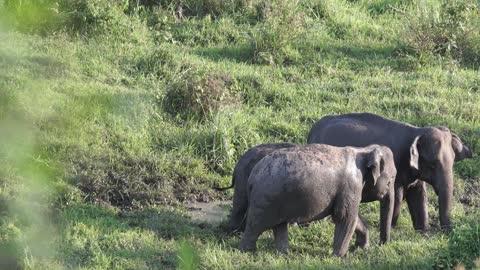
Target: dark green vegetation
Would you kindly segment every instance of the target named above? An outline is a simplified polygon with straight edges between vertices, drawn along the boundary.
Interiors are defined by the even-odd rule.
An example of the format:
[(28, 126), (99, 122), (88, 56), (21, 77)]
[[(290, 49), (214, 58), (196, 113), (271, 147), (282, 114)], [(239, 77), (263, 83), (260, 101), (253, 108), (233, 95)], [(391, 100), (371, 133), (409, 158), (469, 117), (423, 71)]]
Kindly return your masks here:
[(53, 269), (147, 269), (192, 268), (217, 269), (254, 268), (258, 269), (299, 268), (408, 269), (451, 268), (458, 264), (472, 267), (480, 264), (480, 169), (478, 156), (455, 165), (455, 199), (452, 219), (456, 227), (449, 236), (439, 233), (436, 196), (430, 192), (432, 231), (427, 236), (414, 232), (405, 208), (389, 244), (378, 247), (378, 204), (361, 205), (371, 227), (372, 247), (368, 252), (360, 250), (351, 252), (344, 261), (331, 256), (333, 225), (328, 221), (318, 222), (307, 228), (291, 228), (291, 254), (284, 256), (275, 254), (270, 234), (261, 237), (256, 255), (237, 252), (238, 236), (225, 236), (217, 226), (195, 224), (185, 216), (184, 201), (227, 199), (232, 194), (212, 192), (211, 185), (229, 185), (233, 165), (248, 147), (263, 142), (305, 142), (307, 132), (315, 120), (327, 114), (360, 111), (372, 112), (418, 125), (446, 125), (458, 134), (475, 153), (480, 152), (480, 25), (478, 1), (419, 1), (375, 0), (343, 1), (323, 0), (272, 1), (254, 0), (146, 0), (136, 1), (78, 0), (0, 0), (0, 254), (0, 268)]

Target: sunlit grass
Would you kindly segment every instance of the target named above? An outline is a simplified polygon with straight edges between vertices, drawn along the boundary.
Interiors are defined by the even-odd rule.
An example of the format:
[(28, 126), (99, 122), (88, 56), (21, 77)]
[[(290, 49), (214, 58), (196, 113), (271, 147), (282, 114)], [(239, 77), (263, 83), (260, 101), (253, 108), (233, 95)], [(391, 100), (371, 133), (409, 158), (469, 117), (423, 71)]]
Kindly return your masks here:
[[(228, 185), (236, 161), (249, 147), (262, 142), (305, 142), (307, 133), (314, 121), (327, 114), (367, 111), (419, 125), (446, 125), (459, 135), (476, 154), (480, 148), (478, 70), (461, 64), (444, 55), (425, 59), (406, 50), (402, 44), (404, 18), (389, 5), (401, 10), (414, 8), (413, 3), (397, 1), (302, 1), (298, 16), (304, 16), (305, 33), (289, 43), (296, 53), (293, 60), (274, 64), (254, 64), (251, 34), (260, 31), (253, 6), (245, 13), (229, 10), (218, 17), (204, 14), (179, 20), (170, 9), (135, 12), (129, 7), (98, 1), (76, 15), (92, 16), (83, 28), (76, 25), (66, 29), (47, 20), (38, 25), (28, 12), (0, 27), (0, 268), (53, 269), (338, 269), (406, 269), (453, 268), (458, 262), (471, 268), (474, 257), (480, 257), (477, 219), (480, 206), (478, 156), (455, 165), (455, 200), (452, 219), (457, 228), (450, 237), (438, 231), (438, 208), (435, 195), (429, 190), (429, 211), (433, 230), (426, 235), (414, 232), (405, 205), (391, 243), (379, 247), (379, 204), (363, 204), (360, 210), (370, 224), (371, 250), (352, 250), (344, 260), (332, 256), (333, 224), (327, 219), (305, 228), (290, 227), (291, 253), (279, 256), (274, 250), (271, 232), (265, 233), (258, 242), (258, 253), (242, 253), (237, 250), (239, 236), (226, 236), (219, 227), (195, 223), (187, 217), (182, 201), (228, 199), (231, 193), (216, 193), (210, 187)], [(164, 106), (168, 90), (199, 71), (211, 74), (226, 74), (232, 79), (229, 88), (218, 87), (238, 98), (234, 106), (225, 106), (202, 117), (181, 117), (182, 112)], [(191, 86), (210, 91), (208, 84), (193, 81)]]

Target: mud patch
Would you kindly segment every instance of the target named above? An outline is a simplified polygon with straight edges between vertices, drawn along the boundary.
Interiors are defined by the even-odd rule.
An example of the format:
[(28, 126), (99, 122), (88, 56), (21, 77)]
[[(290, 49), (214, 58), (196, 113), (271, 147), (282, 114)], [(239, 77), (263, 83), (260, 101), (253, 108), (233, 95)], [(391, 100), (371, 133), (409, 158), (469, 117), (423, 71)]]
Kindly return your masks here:
[(185, 206), (189, 214), (192, 218), (192, 220), (200, 222), (204, 222), (212, 224), (220, 224), (223, 220), (227, 219), (231, 203), (230, 201), (213, 201), (211, 202), (195, 202), (186, 204)]

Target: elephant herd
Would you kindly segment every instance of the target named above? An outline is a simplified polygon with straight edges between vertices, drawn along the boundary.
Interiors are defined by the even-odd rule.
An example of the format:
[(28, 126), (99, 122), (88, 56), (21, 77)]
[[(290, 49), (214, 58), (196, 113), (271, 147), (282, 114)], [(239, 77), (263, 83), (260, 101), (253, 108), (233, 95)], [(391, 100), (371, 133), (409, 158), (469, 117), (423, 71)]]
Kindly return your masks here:
[(335, 224), (333, 254), (342, 257), (347, 251), (349, 243), (355, 232), (357, 247), (367, 248), (369, 244), (367, 224), (359, 213), (359, 203), (380, 200), (380, 243), (389, 241), (391, 227), (396, 225), (403, 199), (406, 199), (414, 228), (423, 231), (428, 230), (427, 196), (425, 182), (431, 185), (438, 197), (439, 213), (441, 227), (447, 231), (450, 227), (450, 214), (453, 192), (453, 162), (472, 157), (472, 153), (459, 137), (443, 126), (421, 128), (368, 113), (352, 113), (348, 114), (326, 116), (316, 122), (310, 130), (306, 145), (287, 143), (260, 144), (250, 149), (240, 158), (235, 167), (231, 187), (215, 188), (221, 190), (234, 188), (233, 206), (228, 226), (228, 232), (244, 231), (239, 247), (243, 251), (255, 250), (257, 238), (265, 231), (272, 228), (277, 251), (284, 253), (288, 251), (288, 223), (302, 224), (330, 216)]

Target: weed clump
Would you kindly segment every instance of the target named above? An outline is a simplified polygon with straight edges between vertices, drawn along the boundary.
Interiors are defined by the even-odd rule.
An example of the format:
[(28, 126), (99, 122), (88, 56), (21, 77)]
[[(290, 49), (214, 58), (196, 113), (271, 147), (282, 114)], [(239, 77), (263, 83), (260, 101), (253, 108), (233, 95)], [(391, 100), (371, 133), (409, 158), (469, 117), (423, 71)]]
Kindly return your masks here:
[(5, 0), (2, 7), (6, 10), (7, 21), (20, 31), (30, 33), (45, 34), (59, 28), (62, 23), (61, 17), (58, 15), (57, 2), (53, 0), (45, 0), (41, 1), (35, 0)]
[(459, 62), (466, 64), (478, 64), (480, 61), (480, 45), (479, 47), (480, 35), (477, 29), (480, 27), (479, 8), (472, 1), (462, 0), (458, 1), (443, 1), (439, 7), (428, 6), (424, 3), (416, 8), (411, 14), (407, 14), (407, 18), (408, 22), (404, 33), (406, 45), (416, 53), (421, 56), (435, 55), (448, 56)]
[(182, 155), (163, 155), (141, 156), (137, 157), (113, 154), (106, 156), (97, 155), (93, 157), (88, 157), (83, 153), (79, 153), (76, 160), (70, 165), (70, 173), (72, 181), (86, 196), (85, 201), (100, 203), (105, 203), (123, 208), (137, 208), (152, 205), (174, 205), (180, 202), (194, 200), (207, 201), (216, 197), (205, 185), (211, 186), (212, 177), (208, 177), (202, 161)]
[(164, 101), (164, 106), (167, 112), (175, 116), (185, 119), (192, 118), (201, 120), (205, 120), (206, 118), (228, 106), (237, 105), (241, 103), (240, 99), (236, 93), (235, 88), (235, 80), (226, 74), (202, 72), (193, 70), (186, 70), (185, 75), (174, 81), (168, 88)]
[(453, 268), (458, 269), (454, 266), (462, 265), (468, 269), (478, 269), (480, 266), (480, 226), (478, 222), (480, 215), (476, 214), (472, 217), (468, 218), (460, 225), (454, 228), (448, 239), (448, 248), (439, 254), (439, 259), (437, 264), (437, 268), (444, 269), (451, 269)]
[(282, 1), (276, 0), (274, 1), (261, 1), (257, 6), (257, 15), (260, 22), (259, 28), (251, 33), (250, 42), (253, 53), (252, 59), (254, 63), (265, 64), (287, 64), (292, 62), (299, 57), (299, 53), (294, 49), (294, 42), (304, 33), (304, 15), (300, 10), (299, 0), (289, 1)]
[(152, 76), (158, 79), (167, 80), (172, 80), (181, 67), (180, 63), (176, 59), (173, 52), (164, 46), (158, 46), (152, 50), (147, 52), (143, 55), (137, 59), (134, 68), (134, 73), (139, 73), (144, 75), (148, 77)]
[(177, 18), (181, 20), (186, 17), (192, 17), (196, 16), (200, 17), (207, 16), (211, 16), (215, 18), (220, 17), (224, 15), (231, 14), (242, 11), (252, 5), (251, 4), (252, 0), (139, 0), (134, 5), (139, 5), (144, 7), (151, 8), (156, 6), (165, 9), (169, 9), (175, 12)]

